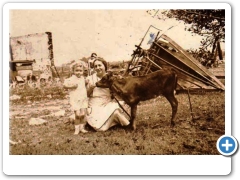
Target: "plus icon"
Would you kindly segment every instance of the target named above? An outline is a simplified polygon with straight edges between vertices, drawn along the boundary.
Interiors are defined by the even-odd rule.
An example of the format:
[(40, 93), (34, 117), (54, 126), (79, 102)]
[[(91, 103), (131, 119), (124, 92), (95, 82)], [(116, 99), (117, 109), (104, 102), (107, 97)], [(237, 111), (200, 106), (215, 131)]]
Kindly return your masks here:
[(232, 147), (233, 145), (234, 144), (229, 144), (229, 140), (227, 138), (226, 143), (227, 144), (222, 144), (222, 146), (226, 148), (226, 151), (229, 151), (229, 147)]
[(216, 145), (218, 150), (222, 155), (229, 156), (233, 154), (234, 154), (237, 149), (238, 145), (237, 141), (233, 136), (229, 136), (223, 135), (225, 136), (221, 136), (218, 140)]

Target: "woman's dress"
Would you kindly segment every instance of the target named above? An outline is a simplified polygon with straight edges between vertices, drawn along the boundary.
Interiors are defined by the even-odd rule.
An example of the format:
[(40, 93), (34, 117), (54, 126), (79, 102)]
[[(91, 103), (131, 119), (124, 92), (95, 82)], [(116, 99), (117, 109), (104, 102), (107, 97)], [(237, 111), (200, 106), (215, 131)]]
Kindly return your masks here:
[[(120, 108), (116, 101), (111, 99), (111, 96), (109, 88), (103, 88), (95, 87), (92, 94), (89, 98), (89, 107), (91, 108), (91, 112), (87, 117), (88, 124), (90, 125), (96, 130), (100, 129), (107, 121), (109, 117), (113, 114), (114, 111)], [(89, 85), (95, 85), (96, 82), (100, 80), (101, 79), (97, 77), (95, 73), (87, 78), (89, 82)]]

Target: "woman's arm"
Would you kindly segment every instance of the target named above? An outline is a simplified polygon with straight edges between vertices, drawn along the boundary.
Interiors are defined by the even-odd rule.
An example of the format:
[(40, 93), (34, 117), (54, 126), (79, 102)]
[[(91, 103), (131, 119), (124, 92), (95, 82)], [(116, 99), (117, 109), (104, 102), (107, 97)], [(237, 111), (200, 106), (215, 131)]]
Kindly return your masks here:
[(89, 98), (91, 96), (95, 87), (96, 87), (93, 83), (93, 81), (91, 81), (93, 77), (92, 76), (88, 76), (85, 81), (86, 85), (87, 95)]
[(87, 96), (90, 97), (92, 95), (93, 91), (96, 86), (90, 85), (88, 86), (87, 87)]

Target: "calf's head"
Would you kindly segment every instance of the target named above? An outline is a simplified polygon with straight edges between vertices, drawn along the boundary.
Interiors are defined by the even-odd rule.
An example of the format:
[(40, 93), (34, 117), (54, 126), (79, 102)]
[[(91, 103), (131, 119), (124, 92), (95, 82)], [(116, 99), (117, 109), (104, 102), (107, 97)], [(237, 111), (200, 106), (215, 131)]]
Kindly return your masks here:
[(112, 89), (110, 88), (114, 85), (124, 85), (126, 82), (125, 78), (118, 76), (114, 76), (112, 72), (108, 72), (105, 76), (103, 76), (101, 80), (96, 83), (97, 88), (98, 87), (104, 88), (108, 88)]
[(100, 81), (96, 82), (96, 86), (98, 87), (105, 88), (110, 88), (113, 82), (113, 78), (112, 80), (113, 76), (112, 73), (106, 73), (108, 74), (104, 75)]

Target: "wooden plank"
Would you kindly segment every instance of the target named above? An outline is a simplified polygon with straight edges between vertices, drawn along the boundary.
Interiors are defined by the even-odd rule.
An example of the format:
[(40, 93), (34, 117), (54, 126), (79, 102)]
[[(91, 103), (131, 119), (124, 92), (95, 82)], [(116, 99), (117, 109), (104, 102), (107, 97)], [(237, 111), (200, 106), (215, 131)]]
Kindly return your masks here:
[[(211, 81), (209, 78), (209, 81), (214, 83), (217, 86), (223, 90), (225, 89), (225, 87), (215, 76), (199, 63), (191, 56), (187, 54), (187, 53), (184, 49), (171, 39), (167, 36), (166, 35), (163, 35), (161, 36), (165, 39), (175, 48), (187, 58), (188, 62), (195, 66), (195, 68), (193, 67), (195, 71), (200, 73), (201, 72), (204, 72), (204, 74), (203, 73), (202, 75), (205, 80), (207, 78), (204, 75), (205, 74), (206, 75), (211, 77), (214, 81)], [(182, 61), (186, 59), (181, 59), (177, 58)], [(198, 71), (200, 70), (200, 72)]]
[(16, 66), (16, 70), (18, 71), (19, 70), (32, 70), (33, 69), (32, 66)]

